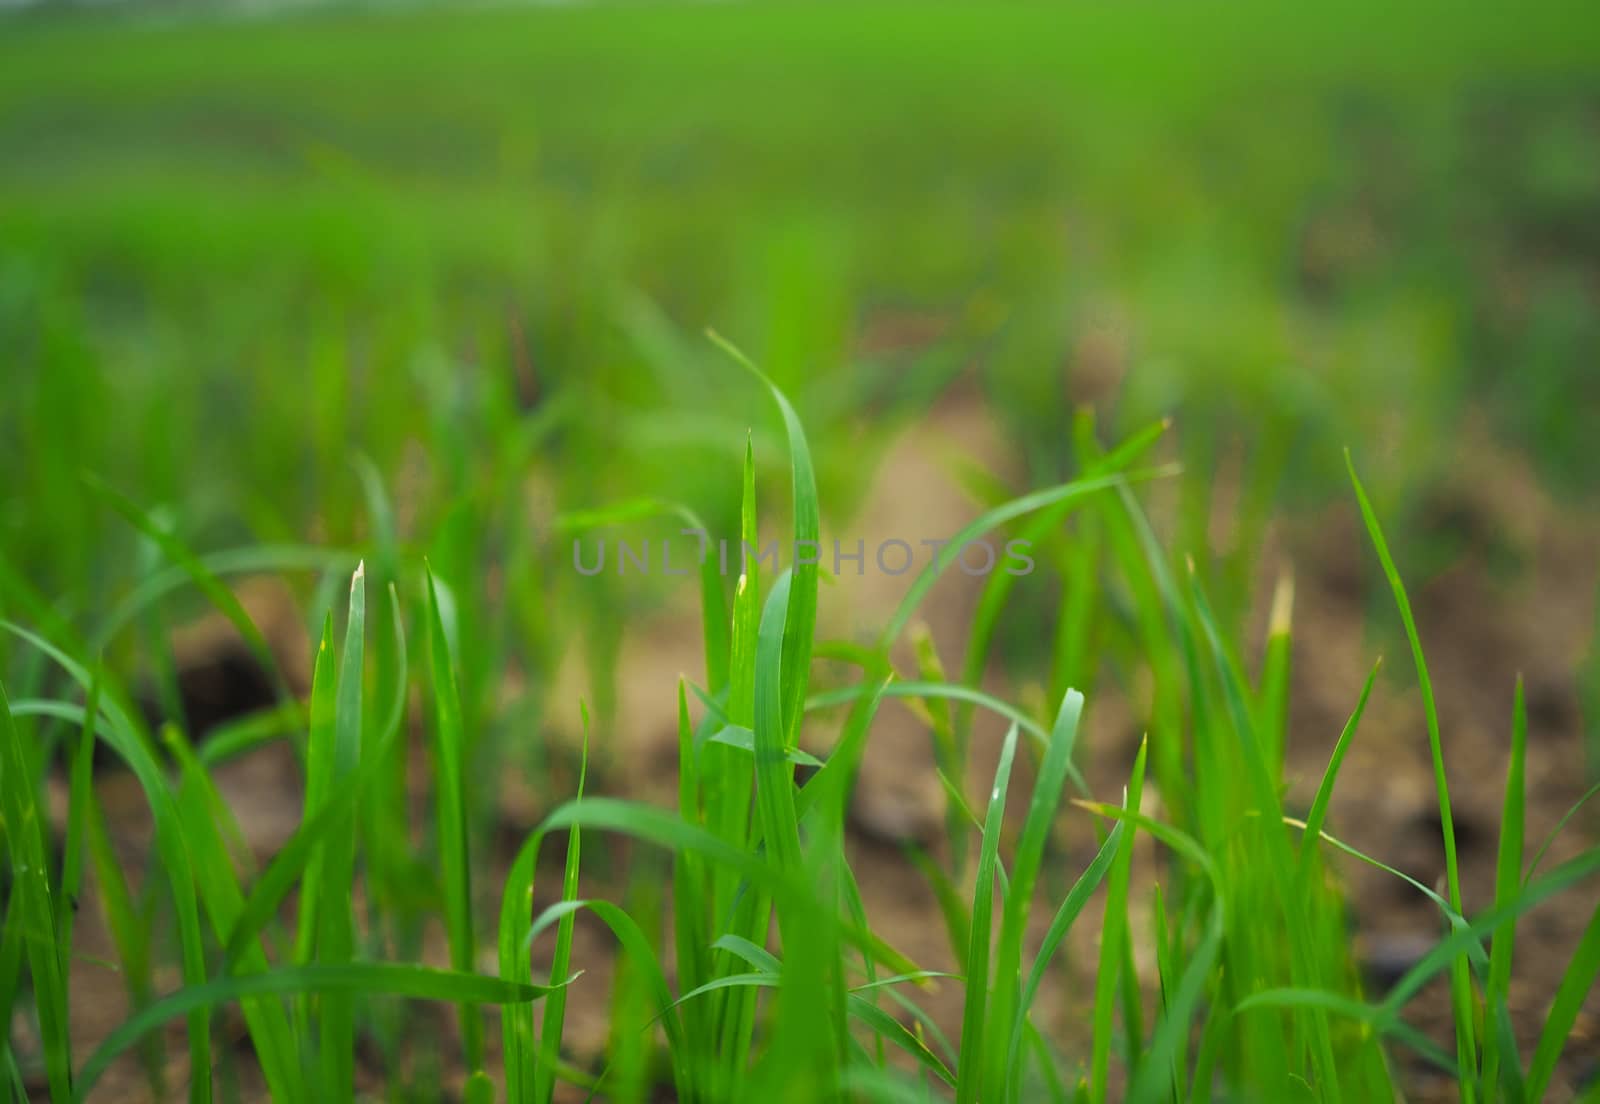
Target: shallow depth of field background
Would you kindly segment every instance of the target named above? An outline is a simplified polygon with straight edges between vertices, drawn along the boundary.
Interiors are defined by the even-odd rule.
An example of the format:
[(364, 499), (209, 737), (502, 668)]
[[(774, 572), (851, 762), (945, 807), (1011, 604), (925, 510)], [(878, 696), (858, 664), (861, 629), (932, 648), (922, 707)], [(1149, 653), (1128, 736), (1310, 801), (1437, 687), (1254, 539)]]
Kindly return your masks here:
[[(722, 536), (737, 532), (738, 465), (752, 433), (765, 509), (780, 519), (788, 496), (781, 429), (758, 387), (703, 335), (709, 326), (742, 348), (794, 397), (818, 457), (824, 537), (944, 538), (1002, 487), (1011, 495), (1070, 476), (1074, 414), (1089, 407), (1107, 442), (1170, 415), (1160, 454), (1184, 472), (1147, 490), (1161, 538), (1196, 561), (1253, 664), (1278, 578), (1296, 586), (1290, 774), (1312, 787), (1373, 657), (1390, 657), (1333, 810), (1338, 831), (1430, 884), (1440, 871), (1426, 744), (1405, 648), (1343, 474), (1347, 446), (1385, 518), (1435, 666), (1471, 897), (1488, 892), (1515, 676), (1528, 679), (1531, 840), (1548, 830), (1600, 763), (1600, 665), (1595, 648), (1600, 465), (1600, 22), (1576, 3), (1492, 15), (1449, 9), (1078, 8), (876, 5), (676, 5), (210, 14), (184, 7), (16, 11), (0, 21), (0, 597), (6, 616), (93, 633), (161, 560), (82, 483), (87, 471), (135, 499), (200, 553), (258, 543), (350, 547), (373, 534), (369, 476), (386, 486), (402, 546), (426, 556), (459, 597), (479, 845), (491, 870), (568, 785), (578, 695), (594, 708), (599, 790), (670, 793), (674, 682), (700, 655), (690, 581), (573, 573), (564, 516), (644, 495), (688, 503)], [(180, 595), (106, 643), (108, 657), (136, 685), (222, 648), (198, 597)], [(1055, 584), (1042, 575), (1022, 587), (985, 679), (1022, 697), (1049, 683)], [(1352, 931), (1379, 976), (1434, 933), (1426, 905), (1352, 869)], [(292, 673), (335, 589), (305, 571), (243, 584)], [(1084, 769), (1114, 799), (1139, 736), (1138, 676), (1107, 670)], [(868, 777), (857, 828), (886, 857), (938, 819), (939, 790)], [(839, 636), (870, 629), (885, 580), (845, 578), (822, 591), (823, 625)], [(296, 821), (298, 794), (270, 772), (246, 776), (243, 827)], [(1556, 975), (1593, 904), (1590, 890), (1540, 920)], [(955, 669), (971, 604), (956, 582), (931, 616), (933, 639)], [(33, 660), (6, 642), (0, 674), (25, 682)], [(1594, 845), (1597, 821), (1586, 811), (1558, 852)], [(610, 535), (660, 539), (676, 526), (641, 520)], [(916, 930), (915, 888), (906, 888), (898, 925)]]

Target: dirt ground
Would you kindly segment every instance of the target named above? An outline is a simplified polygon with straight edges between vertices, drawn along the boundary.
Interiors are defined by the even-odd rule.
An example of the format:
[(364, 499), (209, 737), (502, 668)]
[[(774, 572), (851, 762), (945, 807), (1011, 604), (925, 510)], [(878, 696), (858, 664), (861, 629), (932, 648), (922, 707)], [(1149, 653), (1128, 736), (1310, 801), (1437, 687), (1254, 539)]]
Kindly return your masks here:
[[(1529, 854), (1586, 786), (1577, 675), (1591, 645), (1600, 519), (1551, 501), (1522, 462), (1469, 432), (1456, 445), (1456, 476), (1436, 492), (1437, 524), (1453, 528), (1464, 550), (1448, 570), (1412, 591), (1439, 702), (1468, 913), (1490, 901), (1515, 675), (1526, 677), (1530, 728), (1527, 770)], [(1368, 625), (1379, 575), (1353, 502), (1273, 527), (1261, 567), (1263, 600), (1253, 640), (1263, 636), (1270, 585), (1286, 567), (1295, 578), (1293, 675), (1288, 753), (1291, 804), (1306, 807), (1375, 655), (1386, 650), (1385, 666), (1334, 795), (1329, 830), (1431, 885), (1442, 878), (1442, 851), (1422, 707), (1404, 641), (1380, 639)], [(903, 852), (904, 840), (931, 840), (944, 813), (926, 732), (910, 710), (887, 702), (874, 729), (856, 803), (851, 855), (873, 928), (925, 968), (952, 966), (932, 892)], [(917, 539), (951, 534), (975, 514), (945, 461), (957, 450), (1003, 473), (1010, 465), (1002, 433), (970, 401), (944, 404), (891, 449), (849, 537)], [(691, 595), (625, 638), (612, 768), (600, 788), (667, 803), (675, 791), (674, 693), (679, 673), (698, 670), (698, 628)], [(1438, 935), (1437, 911), (1413, 888), (1352, 860), (1338, 865), (1350, 888), (1353, 938), (1376, 988), (1416, 958)], [(1596, 903), (1596, 886), (1584, 885), (1531, 913), (1520, 925), (1512, 1003), (1519, 1040), (1530, 1047), (1563, 968)], [(256, 855), (268, 856), (298, 825), (300, 779), (286, 751), (267, 749), (219, 768), (217, 780)], [(79, 914), (80, 954), (72, 969), (72, 1017), (77, 1055), (85, 1055), (126, 1013), (122, 982), (104, 963), (115, 958), (91, 890)], [(570, 1057), (582, 1065), (605, 1045), (612, 944), (605, 930), (580, 916), (575, 961), (588, 972), (569, 992)], [(1092, 701), (1080, 760), (1095, 794), (1117, 798), (1143, 728), (1130, 704), (1106, 694)], [(909, 580), (869, 575), (822, 589), (819, 639), (876, 629)], [(1095, 905), (1089, 906), (1040, 1005), (1067, 1047), (1083, 1035), (1083, 964), (1094, 962)], [(923, 618), (948, 667), (958, 664), (979, 582), (954, 573), (935, 590)], [(521, 836), (544, 812), (537, 794), (508, 771), (488, 883), (503, 873)], [(148, 839), (148, 824), (132, 780), (112, 774), (100, 783), (119, 846), (136, 863)], [(1600, 1005), (1591, 1000), (1551, 1098), (1561, 1100), (1594, 1072), (1600, 1048)], [(1080, 871), (1093, 854), (1086, 814), (1066, 813), (1052, 860), (1060, 871)], [(1434, 1072), (1397, 1047), (1393, 1052), (1415, 1101), (1452, 1100), (1454, 1090)], [(1600, 842), (1600, 814), (1587, 808), (1550, 849), (1546, 868)], [(149, 1095), (143, 1072), (130, 1057), (107, 1074), (93, 1098), (128, 1101)], [(1449, 1024), (1445, 993), (1435, 985), (1416, 1002), (1414, 1020), (1443, 1041)], [(948, 987), (927, 997), (931, 1012), (953, 1036), (960, 1019), (959, 990)], [(974, 737), (976, 778), (991, 770), (998, 725), (981, 723)], [(181, 1087), (188, 1077), (179, 1031), (168, 1036), (168, 1086)], [(621, 846), (610, 840), (584, 844), (597, 868), (624, 869)], [(575, 663), (557, 676), (558, 700), (576, 702), (585, 678)], [(985, 686), (1009, 700), (1034, 691), (992, 669)], [(417, 1009), (430, 1034), (455, 1032), (448, 1010)], [(550, 847), (540, 896), (552, 897), (559, 885), (559, 849)], [(201, 626), (182, 645), (191, 655), (226, 637)], [(247, 1048), (238, 1018), (224, 1013), (218, 1038)], [(429, 929), (426, 958), (445, 963), (443, 931)], [(547, 724), (556, 735), (576, 731), (575, 719), (559, 712)], [(1148, 884), (1155, 860), (1141, 850), (1136, 871)], [(1497, 568), (1509, 548), (1521, 568), (1509, 576)], [(264, 1095), (260, 1085), (243, 1083), (242, 1100)], [(159, 991), (178, 983), (170, 970), (157, 976)], [(596, 894), (621, 892), (602, 881), (585, 888)], [(413, 775), (425, 777), (420, 750)]]

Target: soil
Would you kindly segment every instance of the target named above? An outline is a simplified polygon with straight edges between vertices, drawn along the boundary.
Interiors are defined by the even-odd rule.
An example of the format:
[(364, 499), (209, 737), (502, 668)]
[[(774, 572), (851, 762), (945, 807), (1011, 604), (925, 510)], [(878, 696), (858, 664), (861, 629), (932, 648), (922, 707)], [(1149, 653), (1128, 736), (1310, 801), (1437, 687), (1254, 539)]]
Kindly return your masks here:
[[(1413, 595), (1439, 704), (1468, 913), (1491, 900), (1515, 674), (1525, 676), (1530, 727), (1527, 769), (1529, 855), (1587, 785), (1578, 685), (1593, 634), (1600, 516), (1552, 502), (1520, 459), (1470, 431), (1454, 445), (1455, 475), (1435, 492), (1437, 525), (1450, 528), (1461, 554)], [(1273, 524), (1261, 568), (1256, 640), (1264, 634), (1271, 583), (1287, 568), (1295, 580), (1289, 803), (1306, 807), (1376, 653), (1387, 660), (1334, 794), (1329, 830), (1431, 886), (1442, 879), (1442, 848), (1426, 732), (1413, 668), (1402, 638), (1375, 634), (1382, 581), (1353, 505)], [(927, 969), (953, 966), (933, 895), (904, 850), (935, 839), (945, 810), (925, 729), (911, 709), (888, 702), (873, 732), (852, 817), (851, 856), (873, 928)], [(945, 461), (958, 452), (1003, 475), (1012, 467), (1003, 435), (974, 402), (948, 401), (889, 450), (849, 538), (917, 540), (948, 535), (976, 514)], [(610, 766), (597, 788), (669, 804), (675, 787), (674, 693), (679, 673), (698, 671), (699, 635), (692, 593), (625, 638)], [(1336, 864), (1349, 886), (1352, 937), (1376, 991), (1421, 955), (1438, 935), (1438, 913), (1414, 888), (1352, 860)], [(1511, 996), (1516, 1033), (1527, 1054), (1573, 947), (1595, 909), (1597, 888), (1585, 883), (1522, 920)], [(267, 748), (218, 769), (217, 781), (256, 856), (267, 858), (299, 824), (300, 777), (285, 748)], [(86, 1055), (126, 1014), (126, 999), (92, 886), (80, 911), (70, 1002), (76, 1055)], [(574, 959), (587, 973), (569, 992), (569, 1058), (587, 1065), (606, 1043), (612, 946), (608, 932), (580, 915)], [(1142, 730), (1137, 712), (1113, 693), (1092, 702), (1080, 760), (1094, 794), (1118, 798)], [(1041, 1000), (1046, 1028), (1070, 1051), (1084, 1038), (1085, 964), (1095, 961), (1096, 905), (1090, 904)], [(870, 573), (823, 588), (820, 637), (856, 636), (875, 630), (910, 580)], [(979, 582), (952, 572), (923, 609), (927, 630), (949, 670), (958, 665)], [(539, 794), (506, 771), (488, 884), (503, 874), (518, 843), (544, 810)], [(150, 830), (133, 780), (110, 771), (98, 783), (118, 846), (136, 871)], [(1549, 1099), (1564, 1100), (1594, 1072), (1600, 1048), (1600, 1002), (1590, 999)], [(260, 686), (230, 666), (238, 643), (213, 620), (189, 630), (180, 654), (256, 694)], [(1052, 866), (1075, 874), (1093, 855), (1087, 814), (1067, 812), (1059, 828)], [(290, 607), (263, 614), (295, 680), (305, 679), (307, 644)], [(1453, 1100), (1451, 1084), (1401, 1048), (1392, 1050), (1412, 1100)], [(1586, 808), (1551, 847), (1545, 869), (1600, 843), (1600, 810)], [(112, 1067), (92, 1099), (133, 1101), (150, 1095), (144, 1069), (130, 1056)], [(627, 848), (608, 839), (584, 844), (601, 876), (584, 892), (617, 895)], [(1410, 1016), (1449, 1049), (1447, 994), (1434, 985), (1415, 1001)], [(189, 1076), (179, 1027), (155, 1051), (170, 1089), (181, 1089)], [(960, 1024), (959, 989), (949, 986), (925, 996), (929, 1011), (952, 1037)], [(1000, 726), (980, 721), (974, 736), (974, 778), (991, 771)], [(576, 703), (586, 680), (575, 660), (557, 675), (555, 700)], [(539, 883), (539, 907), (559, 888), (559, 848), (549, 848)], [(986, 687), (1012, 700), (1040, 691), (1012, 683), (997, 665), (985, 677)], [(429, 1035), (453, 1036), (449, 1010), (417, 1009)], [(247, 1047), (238, 1017), (224, 1013), (218, 1038)], [(445, 964), (443, 931), (427, 930), (424, 959)], [(575, 717), (559, 710), (547, 722), (554, 739), (578, 731)], [(1135, 874), (1147, 888), (1157, 864), (1141, 848)], [(820, 725), (806, 737), (825, 749), (832, 734)], [(246, 1074), (239, 1099), (265, 1097)], [(216, 717), (231, 712), (213, 693), (204, 706)], [(159, 992), (178, 984), (170, 969), (156, 976)], [(420, 750), (412, 777), (427, 776)], [(1508, 548), (1521, 568), (1502, 569)]]

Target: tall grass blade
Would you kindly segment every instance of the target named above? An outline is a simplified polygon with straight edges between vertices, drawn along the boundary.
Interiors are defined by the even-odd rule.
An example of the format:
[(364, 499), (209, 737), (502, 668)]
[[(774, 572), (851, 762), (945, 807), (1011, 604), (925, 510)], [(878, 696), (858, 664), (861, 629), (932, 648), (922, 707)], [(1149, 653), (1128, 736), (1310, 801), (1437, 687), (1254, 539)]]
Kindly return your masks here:
[[(1347, 450), (1346, 464), (1368, 532), (1394, 596), (1414, 658), (1424, 707), (1442, 831), (1448, 899), (1456, 913), (1462, 912), (1462, 897), (1455, 831), (1435, 697), (1410, 602), (1375, 513)], [(1457, 1060), (1464, 1073), (1459, 1085), (1464, 1104), (1475, 1104), (1475, 1086), (1464, 1072), (1476, 1066), (1476, 1048), (1471, 980), (1466, 960), (1462, 958), (1451, 969), (1451, 992), (1457, 1042)]]
[[(1120, 842), (1110, 870), (1101, 936), (1100, 960), (1096, 977), (1090, 1081), (1091, 1098), (1095, 1104), (1104, 1104), (1109, 1091), (1110, 1054), (1113, 1037), (1113, 1020), (1119, 977), (1122, 967), (1121, 949), (1128, 922), (1127, 906), (1134, 834), (1128, 833)], [(1141, 803), (1148, 746), (1148, 739), (1141, 741), (1125, 794), (1123, 809), (1130, 813), (1137, 813)], [(1130, 1065), (1136, 1060), (1136, 1055), (1128, 1055)]]
[[(334, 789), (352, 784), (361, 762), (365, 613), (365, 568), (359, 564), (352, 577), (344, 645), (338, 675), (329, 778)], [(355, 942), (355, 920), (352, 891), (355, 874), (355, 835), (347, 833), (331, 833), (325, 845), (322, 869), (322, 885), (318, 901), (316, 961), (323, 966), (343, 966), (353, 959)], [(322, 1090), (328, 1099), (349, 1099), (354, 1091), (355, 1001), (350, 991), (334, 989), (323, 994), (320, 1009), (320, 1067)]]
[[(535, 1100), (547, 1103), (553, 1097), (560, 1044), (564, 1028), (566, 1004), (565, 991), (556, 991), (547, 1002), (541, 1024), (539, 1058), (535, 1070)], [(562, 888), (562, 902), (577, 901), (581, 854), (581, 831), (575, 823), (569, 830)], [(568, 912), (558, 922), (556, 945), (551, 965), (551, 978), (565, 977), (570, 968), (574, 930), (574, 913)], [(586, 706), (581, 706), (583, 738), (576, 802), (582, 802), (587, 773), (589, 738), (589, 718)]]
[(16, 918), (26, 946), (26, 957), (32, 977), (46, 1071), (52, 1097), (59, 1100), (71, 1096), (72, 1082), (65, 971), (56, 940), (59, 935), (44, 844), (44, 826), (36, 800), (36, 774), (13, 718), (4, 688), (0, 686), (0, 793), (0, 813), (11, 862), (11, 893), (16, 897)]
[[(1505, 785), (1496, 868), (1495, 905), (1503, 906), (1510, 902), (1521, 886), (1525, 817), (1525, 774), (1527, 722), (1523, 682), (1519, 676), (1515, 689), (1510, 757)], [(1513, 919), (1493, 935), (1484, 997), (1486, 1014), (1493, 1024), (1506, 1014), (1517, 926)], [(1504, 1049), (1502, 1036), (1498, 1030), (1485, 1030), (1482, 1086), (1486, 1093), (1494, 1093), (1499, 1082), (1502, 1062), (1521, 1068), (1514, 1041), (1509, 1051)]]
[(999, 847), (1011, 770), (1019, 728), (1013, 723), (1003, 743), (986, 812), (976, 873), (970, 939), (965, 960), (966, 983), (956, 1097), (958, 1104), (973, 1104), (986, 1096), (1000, 1093), (1000, 1085), (986, 1088), (984, 1083), (985, 1023), (991, 1001), (990, 976), (993, 901), (1000, 867)]
[(1050, 827), (1054, 822), (1067, 779), (1085, 700), (1080, 692), (1070, 689), (1062, 700), (1035, 783), (1013, 863), (1012, 883), (1003, 912), (995, 974), (994, 1010), (988, 1052), (987, 1082), (991, 1093), (998, 1093), (1015, 1072), (1010, 1066), (1010, 1043), (1026, 1018), (1026, 1011), (1019, 1003), (1023, 938)]
[(817, 606), (818, 567), (821, 557), (819, 507), (813, 463), (802, 423), (787, 396), (738, 349), (712, 330), (707, 332), (712, 341), (764, 383), (781, 412), (789, 445), (792, 483), (793, 536), (796, 553), (786, 616), (781, 684), (783, 729), (788, 746), (796, 740), (808, 682)]

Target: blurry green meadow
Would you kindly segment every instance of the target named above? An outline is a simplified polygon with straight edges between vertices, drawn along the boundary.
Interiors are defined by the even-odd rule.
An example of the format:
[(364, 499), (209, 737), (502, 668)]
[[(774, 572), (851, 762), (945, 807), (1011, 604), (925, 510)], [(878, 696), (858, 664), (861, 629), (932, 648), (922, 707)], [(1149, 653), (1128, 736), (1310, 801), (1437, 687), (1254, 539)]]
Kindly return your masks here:
[[(608, 773), (643, 678), (625, 657), (638, 624), (679, 626), (697, 726), (747, 739), (759, 784), (707, 767), (679, 796), (682, 819), (760, 858), (725, 885), (726, 872), (674, 867), (673, 902), (607, 854), (602, 876), (629, 893), (628, 916), (683, 927), (700, 892), (712, 926), (758, 885), (757, 911), (740, 913), (715, 954), (677, 947), (678, 997), (695, 976), (718, 995), (705, 1015), (657, 1028), (669, 1057), (650, 1060), (613, 1030), (616, 1097), (743, 1100), (796, 1078), (791, 1099), (1574, 1098), (1589, 1075), (1543, 1035), (1593, 1044), (1594, 885), (1577, 889), (1525, 1017), (1508, 972), (1510, 941), (1467, 925), (1480, 909), (1520, 907), (1522, 798), (1513, 730), (1532, 735), (1527, 840), (1551, 829), (1581, 796), (1600, 711), (1594, 644), (1600, 429), (1600, 24), (1577, 2), (1485, 11), (1365, 3), (1291, 13), (1256, 3), (1227, 7), (720, 3), (204, 13), (177, 5), (11, 12), (0, 21), (0, 616), (80, 665), (75, 686), (30, 636), (0, 638), (0, 680), (18, 713), (5, 785), (43, 810), (79, 755), (77, 727), (37, 703), (126, 706), (107, 718), (121, 740), (150, 744), (180, 804), (232, 750), (208, 753), (173, 640), (217, 609), (266, 667), (262, 727), (225, 729), (239, 753), (276, 740), (317, 773), (318, 689), (365, 756), (389, 757), (362, 795), (360, 856), (317, 858), (367, 871), (357, 951), (343, 960), (422, 961), (426, 932), (449, 927), (454, 983), (368, 978), (348, 987), (466, 1002), (533, 999), (501, 883), (532, 871), (502, 839), (501, 774), (526, 771), (542, 823), (591, 762), (608, 798), (639, 797)], [(793, 903), (800, 876), (849, 885), (847, 785), (821, 745), (820, 796), (800, 808), (746, 806), (771, 765), (762, 750), (797, 755), (813, 628), (818, 661), (913, 683), (1008, 689), (1044, 740), (1037, 773), (1072, 770), (1073, 690), (1128, 704), (1083, 765), (1105, 830), (1142, 831), (1140, 793), (1149, 736), (1148, 812), (1222, 873), (1175, 875), (1141, 852), (1136, 897), (1159, 881), (1148, 951), (1129, 933), (1129, 845), (1108, 845), (1106, 934), (1129, 941), (1088, 955), (1092, 1003), (1034, 1075), (1028, 1004), (997, 975), (986, 1029), (983, 999), (899, 1032), (867, 1011), (819, 1050), (773, 1043), (732, 976), (786, 995), (759, 1006), (793, 1037), (835, 1010), (765, 957), (766, 909), (812, 920)], [(909, 656), (893, 636), (826, 641), (829, 601), (857, 602), (848, 578), (715, 583), (572, 571), (573, 536), (596, 531), (661, 536), (685, 512), (736, 541), (761, 502), (762, 536), (853, 535), (890, 501), (961, 499), (965, 522), (1029, 492), (1078, 480), (1105, 494), (1030, 530), (1019, 509), (995, 525), (1035, 536), (1044, 570), (974, 598)], [(1328, 1026), (1373, 984), (1346, 945), (1369, 882), (1325, 883), (1270, 830), (1268, 807), (1302, 827), (1337, 735), (1380, 651), (1389, 656), (1376, 699), (1384, 738), (1364, 777), (1417, 777), (1446, 844), (1415, 875), (1429, 938), (1454, 932), (1450, 998), (1433, 1050), (1404, 1034), (1396, 1003), (1360, 1029)], [(282, 1001), (284, 1024), (245, 1001), (255, 1059), (274, 1097), (334, 1099), (351, 1084), (392, 1098), (546, 1099), (574, 1086), (594, 1088), (586, 1056), (562, 1044), (560, 1011), (539, 1034), (508, 1012), (503, 1058), (465, 1011), (455, 1036), (416, 1071), (435, 1040), (399, 1016)], [(942, 970), (988, 969), (988, 883), (998, 850), (1036, 868), (1060, 792), (1001, 847), (1003, 795), (991, 825), (982, 797), (1001, 741), (968, 778), (970, 703), (927, 692), (939, 839), (916, 841), (930, 928), (948, 929), (955, 959)], [(228, 856), (190, 843), (217, 931), (180, 948), (161, 938), (172, 905), (146, 878), (120, 921), (108, 910), (130, 1009), (238, 966), (240, 935), (205, 872)], [(1398, 703), (1414, 692), (1411, 654), (1367, 535), (1377, 517), (1416, 592), (1422, 642), (1446, 652), (1438, 695), (1470, 776), (1464, 906), (1446, 797), (1434, 798), (1438, 719)], [(17, 1094), (62, 1094), (48, 1011), (23, 1012), (11, 938), (1, 968)], [(812, 945), (808, 970), (917, 973), (863, 915)], [(1275, 907), (1249, 870), (1297, 877), (1283, 921), (1313, 933), (1263, 953), (1221, 901)], [(563, 763), (543, 735), (573, 704), (557, 672), (580, 649), (592, 743)], [(241, 971), (333, 968), (310, 933), (260, 915), (267, 951)], [(231, 597), (239, 578), (281, 576), (291, 595), (286, 634)], [(1594, 815), (1586, 807), (1555, 852), (1575, 882), (1595, 864)], [(479, 939), (494, 947), (505, 989), (470, 988), (473, 869)], [(1337, 656), (1290, 669), (1283, 577), (1299, 579), (1296, 648)], [(999, 973), (1019, 955), (1029, 902), (1006, 908)], [(154, 1046), (126, 1083), (179, 1092)], [(656, 994), (619, 970), (612, 1023)], [(352, 1038), (372, 1038), (371, 1082), (337, 1066)], [(383, 734), (430, 731), (434, 758), (412, 763)], [(948, 476), (903, 486), (908, 440)], [(93, 842), (87, 779), (59, 802)], [(949, 427), (981, 425), (989, 456), (964, 452)], [(574, 898), (576, 844), (553, 876), (560, 901)], [(1370, 812), (1363, 848), (1412, 814)], [(1411, 1045), (1442, 1089), (1383, 1048)], [(570, 959), (574, 905), (549, 914)], [(340, 774), (286, 797), (299, 814)], [(346, 596), (363, 558), (363, 612)], [(1190, 775), (1226, 774), (1213, 798)], [(675, 735), (680, 706), (652, 703)]]

